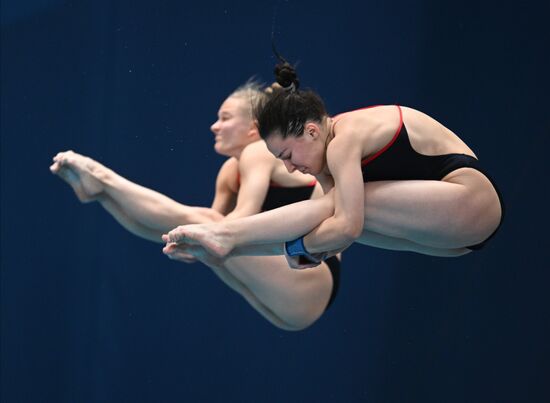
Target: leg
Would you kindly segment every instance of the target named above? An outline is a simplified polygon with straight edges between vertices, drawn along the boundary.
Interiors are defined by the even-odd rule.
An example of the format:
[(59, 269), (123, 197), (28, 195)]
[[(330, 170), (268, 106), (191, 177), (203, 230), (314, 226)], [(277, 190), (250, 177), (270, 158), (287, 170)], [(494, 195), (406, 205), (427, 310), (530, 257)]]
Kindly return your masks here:
[(423, 245), (404, 239), (395, 238), (365, 230), (356, 242), (366, 245), (383, 249), (414, 252), (432, 256), (445, 257), (458, 257), (470, 253), (471, 250), (464, 248), (447, 249), (441, 248), (436, 248)]
[[(445, 250), (455, 250), (479, 243), (492, 234), (499, 225), (502, 213), (499, 198), (491, 182), (479, 171), (469, 168), (462, 168), (452, 172), (440, 181), (386, 181), (365, 183), (365, 231), (401, 240), (407, 240), (416, 245)], [(331, 216), (333, 211), (333, 196), (329, 193), (319, 199), (304, 201), (252, 216), (216, 224), (181, 227), (169, 233), (173, 242), (199, 243), (214, 254), (224, 257), (237, 246), (276, 243), (294, 239), (309, 232)], [(315, 229), (308, 237), (315, 237)]]
[(250, 290), (224, 267), (215, 267), (211, 266), (210, 268), (218, 277), (222, 281), (230, 288), (239, 294), (259, 313), (267, 320), (275, 326), (282, 329), (291, 331), (296, 329), (282, 320), (276, 315), (255, 296)]
[(372, 182), (365, 185), (365, 215), (364, 230), (394, 238), (405, 239), (424, 246), (445, 249), (456, 249), (479, 243), (492, 234), (499, 224), (502, 212), (497, 194), (489, 180), (479, 171), (469, 168), (463, 168), (452, 172), (441, 181), (394, 181)]
[(252, 293), (256, 300), (281, 322), (286, 324), (286, 330), (300, 330), (309, 326), (317, 320), (324, 312), (331, 295), (333, 286), (332, 276), (326, 262), (315, 268), (300, 270), (294, 270), (289, 268), (285, 258), (281, 256), (243, 256), (226, 259), (225, 264), (225, 269), (243, 284)]
[(222, 220), (222, 215), (216, 211), (208, 208), (194, 207), (183, 205), (155, 191), (141, 186), (127, 180), (101, 164), (89, 158), (73, 152), (69, 151), (60, 153), (56, 156), (50, 170), (66, 181), (73, 189), (81, 202), (99, 201), (102, 205), (121, 225), (134, 234), (149, 240), (160, 242), (162, 234), (183, 223), (204, 223)]
[(289, 268), (285, 258), (281, 256), (252, 256), (232, 257), (223, 260), (209, 254), (200, 246), (187, 246), (168, 243), (163, 249), (164, 253), (173, 260), (188, 261), (190, 257), (195, 257), (210, 268), (231, 288), (243, 296), (247, 302), (269, 321), (276, 326), (286, 330), (300, 330), (306, 328), (322, 315), (332, 294), (333, 288), (333, 279), (328, 265), (324, 262), (317, 267), (311, 269), (295, 270)]

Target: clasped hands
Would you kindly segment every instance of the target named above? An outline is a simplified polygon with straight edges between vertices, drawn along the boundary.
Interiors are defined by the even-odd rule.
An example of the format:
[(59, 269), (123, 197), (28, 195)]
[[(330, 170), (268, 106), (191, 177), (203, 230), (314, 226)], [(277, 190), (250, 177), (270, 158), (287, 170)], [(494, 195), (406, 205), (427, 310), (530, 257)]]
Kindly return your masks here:
[[(205, 248), (200, 245), (183, 242), (171, 242), (166, 234), (162, 236), (162, 240), (166, 243), (163, 249), (163, 253), (170, 259), (186, 263), (194, 263), (199, 261), (209, 266), (219, 268), (223, 266), (225, 259), (229, 258), (232, 256), (219, 257), (208, 252)], [(285, 257), (290, 268), (295, 269), (304, 269), (318, 266), (327, 257), (327, 253), (321, 253), (313, 254), (314, 260), (305, 259), (303, 256), (289, 256), (285, 251)]]

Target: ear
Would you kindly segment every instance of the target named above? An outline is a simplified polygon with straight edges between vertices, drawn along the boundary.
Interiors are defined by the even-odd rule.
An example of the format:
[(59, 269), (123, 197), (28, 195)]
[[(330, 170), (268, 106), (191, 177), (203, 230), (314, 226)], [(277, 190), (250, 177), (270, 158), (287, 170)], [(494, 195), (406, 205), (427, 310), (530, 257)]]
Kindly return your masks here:
[(313, 139), (315, 139), (320, 136), (321, 132), (320, 126), (316, 123), (312, 122), (309, 122), (305, 124), (304, 136), (308, 136), (312, 138)]
[(248, 132), (248, 136), (251, 137), (260, 137), (260, 136), (257, 125), (257, 121), (255, 119), (251, 124)]

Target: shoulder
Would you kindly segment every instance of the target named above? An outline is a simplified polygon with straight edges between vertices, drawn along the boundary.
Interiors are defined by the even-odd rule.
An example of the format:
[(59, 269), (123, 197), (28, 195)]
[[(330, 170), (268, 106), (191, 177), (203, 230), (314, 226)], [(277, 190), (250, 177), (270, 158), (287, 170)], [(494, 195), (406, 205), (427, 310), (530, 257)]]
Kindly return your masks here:
[(216, 183), (218, 187), (223, 186), (231, 187), (232, 189), (237, 182), (239, 173), (239, 163), (237, 159), (233, 157), (231, 157), (224, 162), (218, 173)]
[(226, 160), (222, 165), (218, 173), (218, 176), (232, 174), (236, 174), (238, 171), (238, 161), (235, 157), (231, 157)]
[(240, 167), (246, 166), (250, 164), (274, 165), (277, 160), (269, 151), (264, 141), (260, 140), (261, 141), (256, 141), (246, 146), (243, 150), (240, 157), (239, 163)]
[(392, 120), (396, 119), (398, 115), (398, 110), (396, 106), (392, 105), (381, 105), (383, 106), (378, 106), (361, 109), (341, 114), (335, 121), (334, 129), (336, 136), (341, 133), (356, 135), (374, 133), (384, 129), (387, 126), (392, 124)]
[(347, 155), (353, 157), (357, 155), (361, 158), (370, 154), (382, 146), (387, 142), (387, 138), (392, 136), (399, 124), (400, 120), (398, 109), (395, 105), (385, 105), (349, 112), (342, 115), (334, 124), (334, 138), (329, 144), (327, 148), (327, 159), (332, 154), (337, 155), (343, 158)]

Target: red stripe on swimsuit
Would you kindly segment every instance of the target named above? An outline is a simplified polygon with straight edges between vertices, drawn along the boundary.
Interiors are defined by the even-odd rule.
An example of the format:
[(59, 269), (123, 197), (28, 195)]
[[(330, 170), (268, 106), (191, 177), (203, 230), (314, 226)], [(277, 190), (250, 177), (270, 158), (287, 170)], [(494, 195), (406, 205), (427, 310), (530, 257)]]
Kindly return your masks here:
[(403, 120), (402, 111), (399, 105), (396, 105), (398, 109), (399, 113), (400, 120), (398, 128), (389, 143), (387, 144), (381, 149), (377, 152), (371, 156), (362, 160), (361, 162), (362, 166), (366, 165), (370, 162), (377, 158), (392, 146), (398, 137), (401, 131), (403, 124)]

